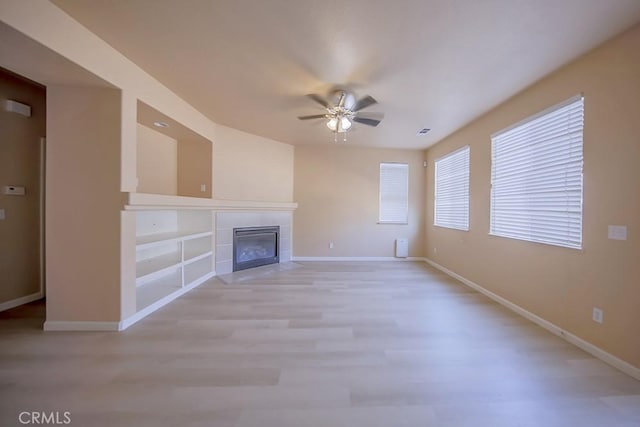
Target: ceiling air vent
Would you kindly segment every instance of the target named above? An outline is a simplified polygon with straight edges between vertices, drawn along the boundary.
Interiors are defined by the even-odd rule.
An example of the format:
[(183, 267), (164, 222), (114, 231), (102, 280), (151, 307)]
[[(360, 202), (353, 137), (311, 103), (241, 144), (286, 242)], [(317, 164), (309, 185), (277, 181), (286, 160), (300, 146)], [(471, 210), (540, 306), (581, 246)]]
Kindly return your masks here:
[(431, 129), (427, 128), (423, 128), (417, 132), (416, 136), (423, 136), (427, 134)]

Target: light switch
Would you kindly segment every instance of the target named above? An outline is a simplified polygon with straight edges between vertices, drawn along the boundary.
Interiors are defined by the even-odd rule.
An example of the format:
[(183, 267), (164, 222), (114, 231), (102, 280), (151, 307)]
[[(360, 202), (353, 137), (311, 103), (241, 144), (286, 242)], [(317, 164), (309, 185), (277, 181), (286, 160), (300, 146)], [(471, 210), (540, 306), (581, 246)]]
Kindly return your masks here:
[(4, 209), (0, 209), (0, 220), (5, 220), (5, 211)]
[(627, 226), (609, 225), (608, 228), (608, 237), (609, 239), (618, 240), (627, 240)]

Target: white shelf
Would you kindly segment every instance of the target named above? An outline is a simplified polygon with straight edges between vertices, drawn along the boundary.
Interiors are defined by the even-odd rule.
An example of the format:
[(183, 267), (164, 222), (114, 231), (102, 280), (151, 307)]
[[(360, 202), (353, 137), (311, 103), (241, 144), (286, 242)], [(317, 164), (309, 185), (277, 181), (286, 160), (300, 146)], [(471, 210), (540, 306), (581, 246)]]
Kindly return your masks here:
[(175, 292), (180, 290), (182, 287), (182, 273), (180, 268), (172, 273), (164, 275), (162, 277), (139, 286), (136, 291), (136, 307), (138, 311)]
[(143, 317), (176, 298), (214, 275), (213, 268), (213, 219), (211, 211), (162, 209), (136, 212), (136, 320)]
[(212, 259), (210, 254), (209, 256), (199, 257), (199, 259), (193, 261), (189, 264), (185, 266), (184, 274), (185, 286), (192, 284), (193, 282), (197, 282), (200, 278), (211, 272)]
[(138, 261), (136, 264), (136, 285), (139, 286), (158, 277), (165, 275), (180, 267), (182, 262), (180, 251)]
[(186, 265), (185, 266), (203, 259), (209, 257), (213, 255), (213, 251), (209, 251), (204, 253), (200, 253), (200, 254), (188, 257), (186, 253), (185, 254), (185, 259), (183, 265)]
[(136, 250), (144, 249), (168, 243), (172, 243), (205, 237), (213, 235), (212, 231), (191, 231), (189, 232), (172, 232), (151, 234), (137, 237), (136, 242)]

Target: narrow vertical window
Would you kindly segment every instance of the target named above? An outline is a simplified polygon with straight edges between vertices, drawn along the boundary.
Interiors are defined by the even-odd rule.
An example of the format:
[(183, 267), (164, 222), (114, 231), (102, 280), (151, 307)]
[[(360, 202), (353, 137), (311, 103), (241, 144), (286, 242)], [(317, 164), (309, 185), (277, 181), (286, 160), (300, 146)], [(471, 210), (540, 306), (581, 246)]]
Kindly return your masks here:
[(396, 163), (380, 163), (379, 209), (379, 223), (408, 224), (408, 164)]
[(448, 228), (469, 231), (469, 158), (470, 148), (466, 146), (435, 160), (435, 189), (434, 212), (434, 225)]

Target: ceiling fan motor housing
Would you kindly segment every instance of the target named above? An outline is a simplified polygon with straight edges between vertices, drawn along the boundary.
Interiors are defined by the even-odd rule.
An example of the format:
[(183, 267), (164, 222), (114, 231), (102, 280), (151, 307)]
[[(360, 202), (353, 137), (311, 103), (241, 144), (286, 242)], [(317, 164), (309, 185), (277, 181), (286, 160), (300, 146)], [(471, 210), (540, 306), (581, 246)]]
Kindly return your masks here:
[(337, 106), (341, 105), (344, 109), (348, 110), (352, 110), (355, 106), (356, 102), (356, 98), (354, 94), (345, 90), (341, 89), (336, 89), (331, 91), (329, 95), (329, 100), (332, 105)]

